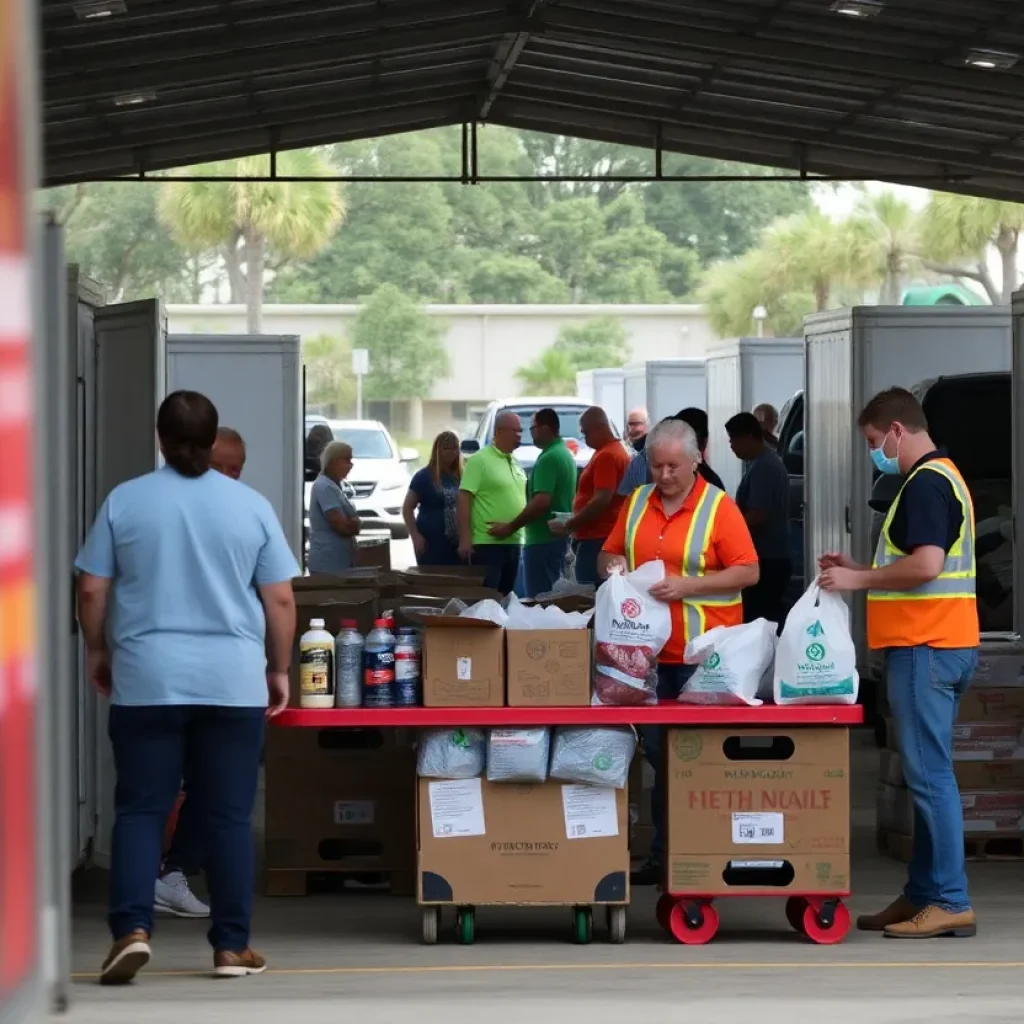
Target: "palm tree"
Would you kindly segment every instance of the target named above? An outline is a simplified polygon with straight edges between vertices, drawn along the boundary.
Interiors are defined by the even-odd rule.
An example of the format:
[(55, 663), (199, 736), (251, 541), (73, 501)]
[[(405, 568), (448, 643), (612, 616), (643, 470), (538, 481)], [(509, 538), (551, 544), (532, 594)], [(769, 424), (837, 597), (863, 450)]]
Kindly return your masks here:
[(919, 217), (911, 205), (890, 191), (863, 195), (851, 216), (844, 226), (844, 232), (850, 248), (847, 282), (864, 285), (880, 282), (879, 303), (883, 305), (898, 305), (902, 300), (906, 279), (920, 267), (919, 250)]
[[(1009, 304), (1013, 294), (1020, 282), (1017, 251), (1021, 231), (1024, 227), (1024, 205), (948, 193), (933, 193), (923, 215), (922, 244), (925, 266), (938, 272), (979, 282), (993, 303)], [(1002, 269), (1000, 286), (993, 279), (986, 263), (990, 247), (994, 247), (999, 254)]]
[(515, 375), (524, 385), (526, 394), (545, 395), (571, 394), (575, 392), (576, 384), (576, 370), (570, 358), (563, 352), (549, 347), (531, 363), (518, 369)]
[[(235, 180), (222, 182), (170, 182), (163, 184), (159, 200), (159, 216), (178, 242), (188, 249), (215, 249), (223, 257), (228, 276), (232, 301), (245, 301), (249, 333), (261, 333), (264, 283), (268, 269), (276, 270), (288, 259), (311, 258), (325, 247), (344, 217), (345, 205), (340, 185), (329, 181), (275, 182)], [(258, 156), (193, 167), (184, 173), (197, 177), (230, 176), (240, 180), (267, 174), (268, 157)], [(331, 173), (331, 167), (317, 154), (308, 150), (279, 153), (276, 164), (282, 177), (323, 178)]]

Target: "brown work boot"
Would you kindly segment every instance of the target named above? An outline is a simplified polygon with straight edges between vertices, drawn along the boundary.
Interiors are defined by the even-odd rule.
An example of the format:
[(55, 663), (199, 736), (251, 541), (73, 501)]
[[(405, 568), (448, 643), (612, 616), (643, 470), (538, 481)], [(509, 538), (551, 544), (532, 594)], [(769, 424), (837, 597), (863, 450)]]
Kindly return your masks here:
[(151, 955), (148, 934), (142, 930), (137, 930), (115, 942), (101, 968), (100, 983), (104, 985), (122, 985), (132, 982), (139, 970), (149, 962)]
[(249, 947), (240, 952), (224, 951), (216, 951), (214, 957), (214, 977), (226, 978), (241, 977), (263, 973), (267, 967), (266, 960)]
[(972, 909), (957, 913), (952, 913), (930, 904), (909, 920), (892, 924), (883, 929), (886, 938), (913, 938), (922, 939), (940, 937), (973, 937), (976, 933), (976, 918)]
[(918, 908), (901, 895), (880, 912), (869, 915), (860, 915), (857, 920), (857, 929), (864, 931), (881, 932), (891, 925), (908, 921), (918, 913)]

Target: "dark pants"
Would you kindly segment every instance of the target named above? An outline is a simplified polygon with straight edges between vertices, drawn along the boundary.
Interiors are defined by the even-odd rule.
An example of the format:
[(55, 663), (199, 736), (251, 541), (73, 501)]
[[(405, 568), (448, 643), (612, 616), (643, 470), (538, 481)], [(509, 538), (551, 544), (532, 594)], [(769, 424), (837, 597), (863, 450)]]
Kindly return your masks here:
[[(644, 753), (654, 772), (654, 782), (651, 794), (651, 815), (654, 832), (651, 845), (650, 860), (658, 865), (664, 862), (665, 829), (664, 825), (666, 796), (665, 785), (665, 767), (663, 755), (665, 728), (660, 726), (641, 726), (639, 730), (643, 743)], [(695, 671), (696, 666), (680, 664), (659, 664), (658, 669), (657, 697), (661, 700), (676, 700), (681, 692), (685, 683)]]
[(199, 812), (199, 801), (190, 797), (186, 787), (184, 791), (185, 797), (181, 807), (169, 848), (164, 860), (164, 872), (179, 871), (186, 875), (198, 874), (202, 869), (203, 825)]
[(581, 539), (576, 541), (575, 552), (576, 557), (575, 572), (577, 583), (597, 586), (602, 582), (598, 574), (597, 561), (606, 539)]
[(759, 564), (760, 577), (758, 583), (744, 590), (742, 594), (744, 622), (751, 622), (759, 618), (763, 618), (782, 627), (785, 615), (785, 598), (792, 572), (791, 561), (787, 559), (760, 559)]
[(568, 538), (560, 538), (543, 543), (526, 545), (523, 550), (525, 578), (525, 592), (527, 597), (535, 597), (539, 594), (551, 591), (555, 584), (561, 577), (564, 568), (568, 547)]
[(164, 827), (184, 780), (201, 839), (198, 856), (207, 873), (213, 923), (207, 937), (215, 950), (240, 952), (248, 947), (254, 882), (254, 855), (251, 819), (256, 792), (266, 709), (201, 706), (114, 706), (110, 708), (109, 729), (117, 774), (108, 921), (115, 941), (138, 929), (153, 933), (153, 885), (160, 865)]
[(513, 591), (519, 570), (521, 555), (521, 546), (517, 544), (483, 544), (474, 546), (472, 563), (485, 569), (486, 573), (483, 582), (483, 586), (498, 590), (502, 595), (507, 595)]

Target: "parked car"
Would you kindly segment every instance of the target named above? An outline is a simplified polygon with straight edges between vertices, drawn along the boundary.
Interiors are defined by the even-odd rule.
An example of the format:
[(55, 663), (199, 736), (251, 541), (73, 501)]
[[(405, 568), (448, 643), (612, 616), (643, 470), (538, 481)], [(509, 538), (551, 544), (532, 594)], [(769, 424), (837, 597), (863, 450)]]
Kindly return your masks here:
[[(410, 481), (409, 466), (418, 460), (420, 454), (413, 448), (398, 448), (385, 426), (378, 421), (357, 421), (322, 420), (317, 417), (307, 417), (306, 434), (317, 422), (326, 422), (336, 440), (348, 443), (353, 449), (353, 468), (346, 482), (346, 488), (364, 525), (369, 528), (388, 529), (393, 539), (405, 539), (409, 534), (400, 514)], [(310, 467), (306, 472), (305, 501), (307, 531), (310, 489), (317, 474)]]
[[(594, 452), (585, 443), (579, 421), (589, 404), (576, 397), (521, 397), (492, 402), (483, 416), (474, 436), (463, 440), (461, 445), (463, 453), (470, 456), (493, 441), (495, 419), (501, 412), (513, 412), (519, 416), (523, 424), (523, 439), (514, 457), (527, 474), (531, 472), (540, 453), (531, 441), (529, 431), (530, 422), (537, 411), (543, 408), (553, 408), (559, 416), (561, 423), (561, 434), (574, 457), (580, 473), (589, 462)], [(617, 435), (622, 435), (618, 425), (613, 423), (612, 428)]]

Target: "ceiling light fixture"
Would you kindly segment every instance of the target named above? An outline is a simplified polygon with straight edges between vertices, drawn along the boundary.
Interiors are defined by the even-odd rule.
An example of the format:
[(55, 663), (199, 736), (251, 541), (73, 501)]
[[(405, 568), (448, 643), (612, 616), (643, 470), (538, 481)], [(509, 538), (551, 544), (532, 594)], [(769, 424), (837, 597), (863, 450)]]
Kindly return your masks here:
[(118, 107), (129, 107), (141, 105), (156, 100), (156, 93), (151, 91), (145, 91), (117, 95), (113, 100), (114, 105)]
[(124, 0), (82, 0), (72, 5), (74, 12), (79, 19), (83, 21), (105, 19), (120, 14), (125, 14), (127, 9)]
[(969, 66), (985, 70), (1004, 70), (1014, 67), (1021, 59), (1019, 54), (1013, 52), (979, 48), (969, 50), (964, 62)]
[(831, 6), (831, 11), (845, 16), (857, 18), (869, 18), (881, 14), (884, 9), (884, 0), (837, 0)]

